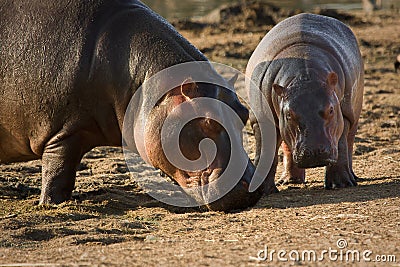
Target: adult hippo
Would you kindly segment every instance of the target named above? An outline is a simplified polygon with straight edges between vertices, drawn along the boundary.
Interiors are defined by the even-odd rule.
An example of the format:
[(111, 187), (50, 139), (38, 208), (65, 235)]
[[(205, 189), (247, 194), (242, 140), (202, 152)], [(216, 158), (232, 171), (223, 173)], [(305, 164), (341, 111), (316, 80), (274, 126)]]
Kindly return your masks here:
[[(42, 159), (42, 186), (40, 203), (60, 203), (69, 199), (75, 184), (76, 169), (84, 154), (96, 146), (121, 146), (123, 121), (128, 104), (135, 92), (149, 77), (166, 68), (183, 62), (207, 61), (203, 54), (182, 37), (171, 25), (139, 1), (129, 0), (24, 1), (20, 0), (3, 0), (0, 5), (0, 163), (4, 163)], [(213, 139), (218, 149), (217, 155), (208, 169), (189, 172), (175, 167), (169, 163), (163, 152), (160, 139), (160, 126), (174, 107), (195, 97), (209, 97), (223, 101), (235, 110), (244, 123), (248, 118), (248, 110), (240, 104), (237, 95), (220, 87), (181, 80), (182, 85), (165, 94), (152, 110), (143, 136), (134, 142), (148, 150), (148, 158), (151, 164), (173, 178), (183, 187), (205, 185), (211, 180), (216, 180), (226, 167), (229, 156), (230, 142), (223, 128), (206, 118), (195, 120), (183, 129), (182, 136), (191, 138), (181, 140), (180, 147), (187, 159), (196, 159), (200, 141), (205, 138)], [(210, 209), (227, 210), (243, 208), (254, 204), (261, 197), (259, 192), (248, 193), (247, 187), (255, 167), (246, 162), (247, 167), (242, 178), (227, 195), (208, 205)], [(148, 88), (143, 93), (144, 98), (166, 88)], [(143, 107), (137, 106), (139, 116)], [(238, 135), (241, 129), (236, 126)]]
[[(249, 82), (247, 85), (251, 104), (260, 109), (271, 109), (277, 130), (277, 143), (274, 163), (267, 178), (266, 187), (267, 192), (277, 191), (274, 180), (278, 156), (278, 146), (282, 143), (284, 168), (280, 183), (290, 182), (301, 183), (305, 181), (305, 169), (326, 165), (325, 178), (325, 189), (355, 186), (357, 178), (352, 170), (352, 150), (363, 99), (363, 63), (355, 36), (346, 25), (335, 19), (319, 15), (307, 14), (300, 14), (289, 18), (276, 25), (264, 38), (253, 53), (246, 69), (246, 75), (254, 81), (254, 87), (259, 87), (266, 98), (264, 103)], [(266, 141), (261, 139), (259, 122), (251, 116), (251, 122), (256, 136), (256, 164), (261, 152), (261, 144)]]

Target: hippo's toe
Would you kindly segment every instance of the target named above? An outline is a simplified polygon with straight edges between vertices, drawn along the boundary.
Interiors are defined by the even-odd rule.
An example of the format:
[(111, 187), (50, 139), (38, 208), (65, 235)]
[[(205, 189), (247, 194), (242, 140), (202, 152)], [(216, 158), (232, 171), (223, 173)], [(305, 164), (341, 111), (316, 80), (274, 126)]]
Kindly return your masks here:
[(350, 169), (346, 168), (340, 168), (336, 166), (334, 167), (327, 167), (325, 175), (325, 188), (328, 189), (343, 188), (348, 187), (357, 186), (356, 178), (357, 178)]
[(296, 184), (303, 184), (305, 183), (305, 179), (304, 175), (302, 176), (291, 176), (285, 175), (283, 174), (280, 179), (275, 183), (278, 185)]

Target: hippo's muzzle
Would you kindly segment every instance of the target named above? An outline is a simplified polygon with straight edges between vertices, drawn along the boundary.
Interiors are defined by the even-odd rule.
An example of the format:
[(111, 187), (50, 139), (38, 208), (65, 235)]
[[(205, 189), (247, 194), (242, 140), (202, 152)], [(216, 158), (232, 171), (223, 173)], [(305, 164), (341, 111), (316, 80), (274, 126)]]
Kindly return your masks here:
[[(242, 177), (236, 185), (225, 195), (219, 199), (213, 202), (206, 205), (209, 210), (220, 211), (229, 211), (243, 209), (255, 205), (257, 201), (261, 198), (262, 194), (262, 188), (260, 187), (252, 193), (248, 189), (253, 175), (256, 169), (249, 159), (247, 167)], [(209, 194), (215, 194), (215, 191), (218, 191), (218, 188), (214, 188), (210, 187), (207, 192), (203, 190), (203, 198), (209, 198)], [(208, 182), (212, 182), (219, 179), (219, 173), (215, 172), (209, 177)]]
[(327, 166), (336, 163), (337, 159), (337, 149), (332, 148), (331, 146), (325, 145), (318, 145), (317, 147), (313, 148), (303, 146), (297, 150), (293, 154), (293, 159), (296, 164), (298, 168), (310, 168)]

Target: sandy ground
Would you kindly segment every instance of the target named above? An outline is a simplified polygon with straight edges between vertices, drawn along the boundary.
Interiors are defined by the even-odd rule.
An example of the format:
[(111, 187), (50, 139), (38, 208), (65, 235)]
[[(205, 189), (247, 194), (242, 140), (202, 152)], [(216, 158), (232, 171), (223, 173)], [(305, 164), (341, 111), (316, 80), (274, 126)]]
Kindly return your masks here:
[[(86, 155), (79, 169), (73, 201), (56, 206), (37, 206), (40, 189), (40, 161), (0, 166), (0, 266), (7, 264), (101, 266), (116, 265), (139, 266), (260, 266), (314, 265), (323, 266), (343, 265), (346, 261), (346, 252), (355, 251), (361, 254), (360, 262), (353, 262), (350, 254), (350, 265), (365, 266), (400, 266), (400, 73), (394, 73), (393, 65), (396, 53), (400, 53), (400, 11), (392, 10), (378, 13), (371, 17), (364, 17), (362, 13), (352, 13), (352, 18), (346, 20), (358, 37), (366, 68), (364, 103), (355, 144), (354, 170), (362, 179), (358, 187), (328, 191), (323, 189), (323, 168), (307, 169), (307, 184), (299, 186), (280, 186), (280, 193), (263, 197), (254, 208), (234, 213), (204, 212), (194, 209), (181, 209), (166, 206), (146, 195), (128, 173), (121, 150), (117, 148), (97, 148)], [(240, 17), (229, 17), (224, 24), (218, 17), (208, 18), (201, 22), (185, 21), (175, 23), (180, 31), (212, 60), (229, 64), (244, 72), (247, 61), (257, 44), (272, 25), (262, 25), (249, 10), (244, 20)], [(158, 177), (157, 171), (137, 161), (137, 175)], [(343, 259), (324, 254), (324, 260), (319, 260), (324, 250), (332, 249), (342, 253)], [(271, 250), (285, 250), (286, 254), (279, 255), (289, 261), (278, 261), (276, 251), (271, 261)], [(301, 258), (303, 251), (315, 250), (317, 259)], [(281, 11), (270, 17), (278, 21), (292, 12)], [(254, 144), (250, 141), (248, 149), (251, 157)], [(363, 252), (371, 262), (367, 263), (362, 258)], [(256, 259), (265, 256), (265, 249), (269, 257), (264, 260)], [(296, 261), (296, 251), (301, 255)], [(211, 19), (217, 21), (210, 26)], [(282, 169), (279, 164), (278, 175)]]

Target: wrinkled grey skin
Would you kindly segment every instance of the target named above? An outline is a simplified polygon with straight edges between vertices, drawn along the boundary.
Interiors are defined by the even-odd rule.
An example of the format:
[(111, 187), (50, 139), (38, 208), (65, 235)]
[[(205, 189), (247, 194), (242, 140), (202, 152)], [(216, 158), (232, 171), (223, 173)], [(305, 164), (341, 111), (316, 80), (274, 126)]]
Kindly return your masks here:
[[(357, 178), (352, 169), (352, 156), (353, 144), (362, 105), (364, 74), (363, 64), (356, 38), (350, 29), (338, 20), (319, 15), (299, 14), (283, 21), (274, 27), (262, 40), (251, 57), (247, 67), (246, 73), (263, 92), (272, 111), (277, 129), (277, 149), (273, 166), (266, 180), (265, 189), (267, 193), (277, 192), (274, 180), (277, 162), (278, 149), (281, 142), (284, 155), (284, 169), (280, 183), (294, 182), (302, 184), (305, 180), (305, 168), (326, 166), (325, 179), (325, 188), (355, 186)], [(256, 164), (260, 154), (261, 140), (258, 122), (252, 116), (250, 119), (255, 133), (257, 145)], [(250, 102), (260, 109), (267, 109), (257, 96), (249, 91)], [(247, 89), (251, 88), (248, 82)]]
[[(145, 79), (170, 66), (188, 61), (206, 61), (207, 59), (169, 24), (139, 1), (120, 0), (32, 1), (3, 0), (0, 4), (0, 163), (24, 161), (42, 158), (42, 188), (40, 203), (59, 203), (70, 199), (75, 181), (76, 169), (83, 155), (96, 146), (121, 146), (121, 130), (126, 108), (132, 96)], [(220, 200), (210, 204), (208, 208), (227, 210), (246, 207), (255, 203), (261, 195), (256, 192), (250, 195), (246, 188), (254, 168), (250, 163), (246, 174), (232, 192)], [(173, 107), (176, 98), (182, 97), (180, 90), (177, 95), (167, 93), (158, 108), (154, 110), (145, 137), (152, 143), (159, 143), (160, 137), (158, 126)], [(196, 95), (220, 98), (235, 109), (244, 122), (248, 119), (248, 111), (240, 103), (235, 94), (223, 93), (218, 87), (204, 88), (200, 84), (196, 90)], [(158, 147), (150, 153), (151, 163), (175, 179), (176, 170), (165, 162), (162, 150)], [(219, 146), (224, 147), (229, 146), (221, 130), (213, 135)], [(197, 151), (198, 143), (190, 139), (181, 146), (190, 151)], [(199, 124), (189, 128), (193, 134), (199, 133), (204, 136)], [(215, 167), (223, 170), (223, 165)], [(145, 140), (134, 140), (141, 143)], [(216, 155), (221, 159), (224, 155)]]

